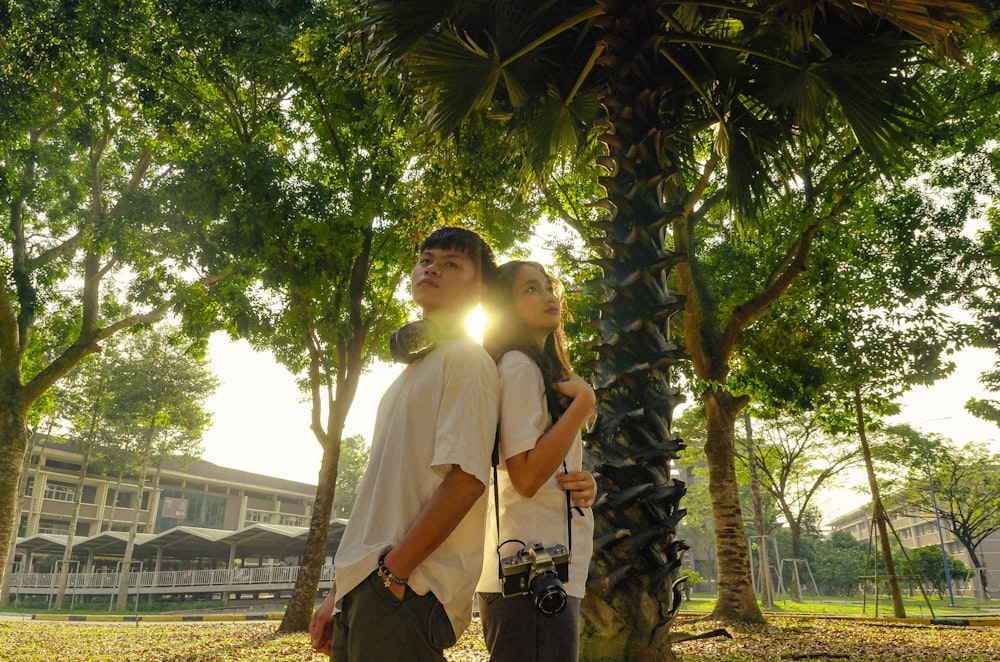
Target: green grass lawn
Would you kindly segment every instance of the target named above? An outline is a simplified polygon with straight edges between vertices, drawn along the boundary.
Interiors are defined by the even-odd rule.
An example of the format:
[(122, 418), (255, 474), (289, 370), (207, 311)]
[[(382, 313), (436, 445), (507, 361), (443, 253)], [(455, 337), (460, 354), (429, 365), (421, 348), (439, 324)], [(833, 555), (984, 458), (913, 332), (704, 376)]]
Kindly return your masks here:
[[(801, 614), (854, 617), (893, 618), (893, 604), (887, 595), (879, 594), (877, 614), (874, 595), (849, 597), (841, 596), (824, 596), (806, 595), (803, 602), (793, 602), (785, 596), (777, 596), (773, 608), (764, 609), (765, 613), (794, 615)], [(1000, 600), (980, 600), (972, 598), (955, 597), (956, 607), (951, 607), (948, 599), (929, 595), (929, 604), (919, 594), (915, 596), (904, 596), (904, 607), (908, 618), (1000, 617)], [(693, 593), (691, 601), (684, 601), (681, 612), (711, 612), (715, 603), (715, 595)]]

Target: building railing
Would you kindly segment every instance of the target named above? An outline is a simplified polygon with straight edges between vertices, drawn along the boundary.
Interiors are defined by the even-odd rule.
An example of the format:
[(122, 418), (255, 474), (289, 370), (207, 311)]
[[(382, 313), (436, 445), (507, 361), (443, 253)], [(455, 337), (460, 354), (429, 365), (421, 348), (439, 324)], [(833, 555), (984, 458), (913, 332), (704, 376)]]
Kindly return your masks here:
[[(129, 587), (142, 594), (161, 593), (200, 593), (247, 590), (264, 590), (273, 591), (293, 588), (299, 572), (299, 566), (264, 566), (243, 568), (201, 570), (151, 571), (133, 571), (128, 573)], [(77, 595), (104, 594), (118, 590), (121, 575), (115, 572), (71, 573), (67, 576), (67, 591)], [(60, 572), (44, 573), (12, 573), (10, 586), (11, 595), (51, 594), (58, 590)], [(323, 566), (320, 579), (321, 586), (333, 580), (333, 566)]]

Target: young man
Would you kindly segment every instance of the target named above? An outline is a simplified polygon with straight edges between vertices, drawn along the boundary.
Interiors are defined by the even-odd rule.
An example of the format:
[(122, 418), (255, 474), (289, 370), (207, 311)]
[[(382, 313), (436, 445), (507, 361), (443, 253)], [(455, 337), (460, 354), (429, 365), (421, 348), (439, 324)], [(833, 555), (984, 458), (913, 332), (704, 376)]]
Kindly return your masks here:
[(486, 500), (480, 498), (489, 480), (498, 409), (498, 378), (493, 360), (465, 331), (465, 317), (479, 302), (496, 267), (492, 250), (476, 233), (458, 228), (441, 228), (424, 240), (411, 279), (411, 296), (435, 331), (435, 347), (409, 364), (384, 394), (377, 411), (370, 462), (358, 490), (356, 502), (335, 559), (335, 584), (315, 613), (310, 628), (312, 646), (339, 662), (444, 660), (443, 649), (452, 646), (471, 621), (472, 597), (481, 569)]

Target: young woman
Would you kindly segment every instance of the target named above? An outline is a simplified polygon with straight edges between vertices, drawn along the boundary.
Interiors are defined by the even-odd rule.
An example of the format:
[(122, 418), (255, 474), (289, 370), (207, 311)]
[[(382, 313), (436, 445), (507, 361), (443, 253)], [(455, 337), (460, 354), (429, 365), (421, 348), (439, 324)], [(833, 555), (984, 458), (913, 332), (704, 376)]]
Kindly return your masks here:
[[(578, 659), (580, 605), (592, 552), (593, 520), (591, 509), (597, 491), (593, 474), (582, 470), (581, 430), (593, 414), (596, 399), (592, 388), (569, 369), (561, 318), (562, 286), (536, 262), (512, 261), (500, 267), (484, 301), (489, 320), (483, 344), (498, 363), (500, 382), (498, 504), (491, 489), (483, 570), (477, 589), (485, 640), (492, 662), (561, 662)], [(527, 585), (533, 570), (544, 570), (545, 553), (533, 555), (527, 549), (556, 551), (561, 544), (569, 552), (568, 581), (554, 582), (551, 574), (533, 588)], [(517, 576), (504, 589), (499, 563), (514, 556), (513, 575), (526, 573), (525, 592), (515, 596)], [(554, 554), (552, 560), (566, 562), (565, 555)], [(559, 585), (566, 595), (564, 607)]]

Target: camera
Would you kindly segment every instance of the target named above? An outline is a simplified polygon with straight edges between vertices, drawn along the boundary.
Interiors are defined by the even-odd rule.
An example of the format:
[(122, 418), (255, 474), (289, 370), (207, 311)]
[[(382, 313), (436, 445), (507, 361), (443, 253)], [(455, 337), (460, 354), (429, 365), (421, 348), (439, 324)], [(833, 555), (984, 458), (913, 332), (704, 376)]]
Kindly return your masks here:
[(568, 568), (570, 556), (566, 547), (558, 543), (546, 548), (540, 543), (536, 543), (529, 547), (520, 550), (517, 554), (501, 559), (500, 564), (501, 573), (502, 595), (508, 597), (531, 593), (535, 607), (544, 615), (554, 616), (565, 607), (567, 596), (562, 582), (568, 581)]

